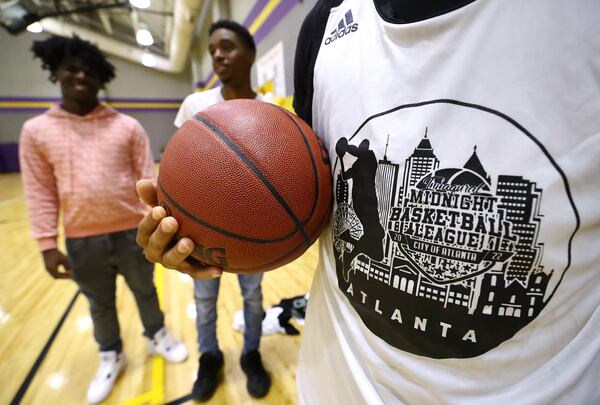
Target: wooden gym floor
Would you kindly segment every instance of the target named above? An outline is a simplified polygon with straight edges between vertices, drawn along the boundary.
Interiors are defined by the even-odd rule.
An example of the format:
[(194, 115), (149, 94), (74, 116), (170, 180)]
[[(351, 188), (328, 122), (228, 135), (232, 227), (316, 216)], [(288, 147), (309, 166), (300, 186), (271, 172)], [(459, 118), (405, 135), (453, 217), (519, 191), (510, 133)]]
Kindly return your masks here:
[[(0, 404), (85, 404), (87, 388), (98, 366), (97, 346), (93, 338), (91, 321), (85, 297), (78, 293), (75, 283), (69, 280), (54, 280), (46, 273), (35, 243), (31, 238), (19, 174), (0, 174), (0, 363)], [(121, 277), (118, 282), (117, 303), (124, 349), (129, 359), (128, 367), (117, 381), (115, 388), (104, 404), (193, 404), (188, 395), (196, 375), (198, 358), (193, 301), (193, 284), (190, 278), (174, 271), (157, 268), (155, 278), (169, 330), (187, 344), (190, 354), (186, 362), (173, 365), (148, 355), (133, 297)], [(245, 386), (246, 379), (238, 364), (244, 337), (231, 327), (234, 313), (243, 307), (236, 276), (227, 273), (222, 279), (218, 308), (219, 315), (217, 329), (220, 344), (225, 356), (224, 380), (209, 404), (296, 404), (295, 370), (301, 336), (290, 336), (279, 334), (264, 336), (261, 341), (261, 352), (265, 366), (271, 375), (273, 384), (267, 397), (257, 401), (248, 396)], [(265, 310), (282, 300), (308, 292), (318, 256), (316, 243), (298, 260), (286, 267), (264, 274), (263, 289)]]

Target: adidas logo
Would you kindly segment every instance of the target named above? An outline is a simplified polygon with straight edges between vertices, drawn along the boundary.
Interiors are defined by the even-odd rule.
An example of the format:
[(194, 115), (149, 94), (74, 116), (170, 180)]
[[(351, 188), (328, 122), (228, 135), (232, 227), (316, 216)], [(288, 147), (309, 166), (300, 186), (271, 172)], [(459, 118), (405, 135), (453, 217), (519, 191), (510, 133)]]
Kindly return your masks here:
[(358, 30), (358, 23), (354, 22), (352, 12), (350, 9), (345, 15), (344, 18), (339, 21), (337, 28), (333, 30), (330, 34), (331, 36), (325, 40), (325, 45), (328, 45), (335, 41), (335, 40)]

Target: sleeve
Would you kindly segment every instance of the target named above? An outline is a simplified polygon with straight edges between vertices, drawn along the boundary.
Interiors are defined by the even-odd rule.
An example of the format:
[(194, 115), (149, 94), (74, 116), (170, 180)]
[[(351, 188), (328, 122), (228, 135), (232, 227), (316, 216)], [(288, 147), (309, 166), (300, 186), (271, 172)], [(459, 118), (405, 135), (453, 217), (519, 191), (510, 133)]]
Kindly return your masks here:
[(191, 111), (191, 95), (188, 95), (184, 100), (181, 105), (174, 121), (174, 125), (178, 128), (187, 120), (192, 117), (196, 113)]
[(155, 180), (156, 176), (155, 166), (148, 135), (140, 123), (135, 119), (132, 131), (132, 139), (131, 158), (133, 165), (133, 172), (135, 177), (135, 181), (142, 179), (148, 179)]
[(297, 114), (312, 127), (312, 108), (314, 88), (313, 86), (314, 70), (315, 64), (324, 34), (331, 7), (339, 5), (342, 1), (323, 0), (319, 0), (307, 16), (302, 25), (298, 37), (294, 65), (294, 96), (293, 107)]
[(25, 125), (22, 130), (19, 142), (19, 157), (26, 204), (31, 225), (32, 236), (37, 240), (40, 251), (56, 248), (59, 201), (56, 181), (52, 166), (35, 140), (32, 134)]

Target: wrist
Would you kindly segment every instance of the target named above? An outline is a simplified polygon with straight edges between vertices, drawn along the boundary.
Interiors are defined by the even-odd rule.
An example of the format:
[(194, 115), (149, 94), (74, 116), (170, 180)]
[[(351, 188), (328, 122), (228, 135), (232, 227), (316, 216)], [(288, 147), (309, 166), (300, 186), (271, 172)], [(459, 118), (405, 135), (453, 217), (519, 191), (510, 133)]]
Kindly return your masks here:
[(56, 239), (55, 237), (49, 237), (45, 238), (41, 238), (37, 239), (38, 246), (39, 250), (43, 253), (45, 251), (52, 250), (57, 248), (57, 244)]

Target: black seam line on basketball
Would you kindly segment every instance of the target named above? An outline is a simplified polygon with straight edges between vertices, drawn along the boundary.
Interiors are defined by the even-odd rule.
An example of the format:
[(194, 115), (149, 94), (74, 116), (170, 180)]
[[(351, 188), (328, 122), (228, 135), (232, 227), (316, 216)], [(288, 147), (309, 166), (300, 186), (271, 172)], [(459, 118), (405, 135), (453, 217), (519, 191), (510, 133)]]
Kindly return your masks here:
[[(260, 265), (249, 268), (228, 268), (228, 271), (252, 271), (259, 270), (262, 268), (270, 266), (277, 262), (282, 260), (291, 255), (305, 243), (304, 241), (292, 247), (288, 252), (283, 255), (268, 262)], [(309, 247), (317, 240), (320, 234), (329, 220), (329, 215), (323, 215), (323, 216), (317, 225), (314, 230), (309, 236), (311, 241)]]
[(74, 295), (54, 329), (30, 370), (10, 403), (12, 405), (16, 405), (20, 403), (46, 356), (50, 348), (63, 325), (68, 315), (72, 309), (76, 300), (80, 293), (79, 289)]
[[(279, 106), (275, 106), (280, 110), (290, 119), (300, 132), (302, 136), (307, 152), (310, 158), (312, 167), (314, 180), (315, 184), (315, 197), (310, 211), (306, 223), (311, 218), (316, 208), (319, 197), (319, 179), (316, 164), (315, 158), (309, 144), (306, 133), (304, 131), (295, 119), (291, 115), (288, 111), (283, 108)], [(319, 145), (320, 148), (320, 142)]]
[(275, 198), (295, 224), (297, 231), (301, 233), (308, 246), (309, 240), (305, 230), (303, 222), (298, 219), (293, 211), (275, 188), (264, 175), (233, 141), (223, 132), (200, 114), (196, 114), (194, 118), (201, 122), (218, 135), (221, 140), (229, 146), (231, 150), (235, 152), (238, 156), (253, 172), (257, 177), (265, 186)]
[(158, 186), (160, 190), (171, 204), (177, 209), (195, 222), (211, 230), (229, 237), (247, 242), (261, 244), (266, 244), (280, 242), (288, 239), (297, 232), (297, 230), (276, 239), (263, 239), (253, 238), (237, 234), (213, 225), (199, 218), (187, 210), (174, 200), (165, 190), (159, 182)]

